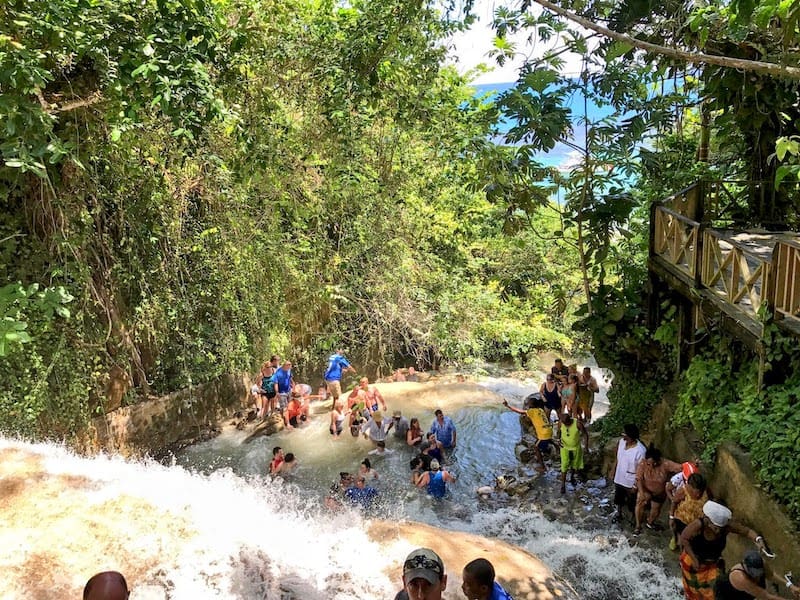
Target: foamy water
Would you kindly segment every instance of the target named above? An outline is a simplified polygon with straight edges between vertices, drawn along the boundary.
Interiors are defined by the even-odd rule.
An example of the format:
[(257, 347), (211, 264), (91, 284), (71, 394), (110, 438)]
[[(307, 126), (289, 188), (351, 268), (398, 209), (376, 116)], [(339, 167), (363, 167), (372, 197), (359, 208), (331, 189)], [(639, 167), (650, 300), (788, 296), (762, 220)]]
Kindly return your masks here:
[[(0, 598), (78, 597), (87, 578), (100, 570), (121, 570), (133, 583), (131, 600), (227, 598), (367, 599), (392, 598), (399, 587), (399, 562), (415, 545), (403, 537), (378, 542), (370, 533), (372, 522), (353, 510), (333, 514), (321, 507), (325, 490), (342, 465), (354, 468), (369, 445), (349, 438), (334, 443), (313, 428), (322, 426), (322, 418), (309, 429), (244, 443), (238, 431), (194, 448), (182, 460), (197, 458), (203, 472), (151, 462), (128, 462), (116, 457), (81, 458), (58, 446), (29, 444), (0, 437)], [(532, 552), (573, 585), (581, 599), (679, 599), (679, 580), (664, 573), (660, 556), (630, 546), (617, 530), (554, 521), (531, 509), (479, 502), (473, 490), (502, 465), (513, 461), (513, 447), (520, 434), (518, 418), (497, 404), (502, 396), (518, 402), (531, 391), (525, 381), (491, 380), (486, 383), (494, 392), (486, 406), (460, 405), (457, 398), (446, 398), (459, 430), (459, 450), (453, 468), (460, 476), (451, 501), (443, 507), (410, 488), (407, 482), (407, 457), (399, 447), (394, 454), (376, 461), (381, 474), (378, 486), (386, 500), (379, 515), (395, 521), (412, 518), (444, 528), (432, 541), (450, 542), (450, 529), (510, 542)], [(277, 442), (289, 449), (296, 444), (302, 463), (297, 475), (287, 482), (263, 476), (270, 448)], [(446, 564), (452, 578), (445, 598), (463, 597), (457, 583), (462, 564)], [(467, 560), (465, 550), (454, 554)], [(208, 457), (217, 455), (216, 467)]]

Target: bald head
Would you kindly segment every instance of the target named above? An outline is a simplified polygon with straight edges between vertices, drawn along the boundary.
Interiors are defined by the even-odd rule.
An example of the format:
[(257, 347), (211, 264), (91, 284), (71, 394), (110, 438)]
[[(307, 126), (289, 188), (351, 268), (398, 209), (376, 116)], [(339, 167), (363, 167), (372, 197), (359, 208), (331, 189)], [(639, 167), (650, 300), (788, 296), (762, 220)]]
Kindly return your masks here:
[(86, 584), (83, 594), (83, 600), (127, 600), (129, 593), (126, 581), (123, 575), (115, 571), (108, 571), (99, 573), (91, 577)]

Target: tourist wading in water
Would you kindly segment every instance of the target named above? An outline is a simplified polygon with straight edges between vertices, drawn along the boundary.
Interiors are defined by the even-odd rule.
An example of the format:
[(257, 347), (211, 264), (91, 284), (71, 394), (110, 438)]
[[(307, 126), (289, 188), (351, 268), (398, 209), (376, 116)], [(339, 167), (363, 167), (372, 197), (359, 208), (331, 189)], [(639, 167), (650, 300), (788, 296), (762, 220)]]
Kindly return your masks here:
[(344, 410), (342, 401), (337, 401), (334, 406), (334, 408), (331, 412), (329, 429), (330, 433), (334, 438), (335, 440), (339, 438), (343, 430), (345, 420), (350, 413), (350, 410)]
[(444, 498), (447, 492), (447, 483), (454, 483), (457, 479), (448, 472), (440, 467), (439, 461), (434, 459), (430, 464), (430, 470), (423, 473), (417, 483), (417, 487), (422, 488), (427, 488), (427, 493), (431, 496), (438, 499)]
[(636, 470), (639, 463), (644, 457), (646, 450), (645, 446), (639, 440), (639, 431), (635, 424), (625, 424), (624, 433), (618, 444), (616, 458), (610, 469), (609, 478), (613, 480), (615, 485), (614, 502), (616, 510), (612, 517), (612, 522), (622, 522), (624, 509), (626, 506), (633, 513), (635, 509), (636, 495)]
[(449, 450), (455, 448), (457, 435), (455, 426), (451, 418), (444, 416), (441, 409), (435, 410), (435, 419), (432, 424), (429, 431), (435, 434), (437, 439), (445, 449)]
[(561, 403), (560, 382), (556, 380), (556, 376), (551, 373), (546, 376), (546, 381), (541, 384), (539, 392), (544, 399), (546, 412), (549, 420), (553, 411), (555, 411), (557, 418), (563, 412)]
[(685, 483), (676, 491), (672, 492), (672, 501), (670, 518), (670, 527), (673, 533), (670, 543), (670, 549), (677, 550), (679, 537), (688, 524), (702, 517), (702, 508), (709, 499), (705, 477), (700, 472), (692, 472)]
[(417, 446), (423, 441), (424, 437), (418, 418), (415, 417), (410, 420), (409, 429), (406, 435), (406, 442), (408, 446)]
[[(588, 432), (581, 421), (573, 418), (569, 413), (564, 413), (558, 425), (558, 437), (561, 442), (560, 456), (561, 460), (561, 487), (560, 491), (563, 495), (566, 491), (566, 480), (567, 472), (570, 472), (570, 482), (574, 487), (576, 484), (576, 471), (581, 471), (584, 467), (584, 452), (589, 454), (589, 441)], [(583, 439), (583, 448), (580, 444)]]
[(645, 522), (646, 526), (651, 529), (659, 528), (657, 521), (662, 507), (667, 498), (666, 485), (670, 478), (671, 474), (681, 471), (682, 465), (673, 461), (662, 458), (660, 451), (651, 444), (645, 453), (644, 459), (637, 464), (636, 475), (637, 499), (635, 509), (636, 528), (634, 532), (634, 536), (641, 533), (645, 513), (649, 507), (649, 513)]
[(553, 430), (546, 412), (544, 403), (541, 398), (534, 398), (531, 400), (532, 408), (523, 410), (510, 406), (506, 400), (502, 401), (503, 405), (513, 412), (527, 416), (533, 424), (537, 439), (537, 444), (533, 447), (540, 466), (536, 469), (543, 474), (546, 470), (543, 452), (549, 452), (553, 444)]

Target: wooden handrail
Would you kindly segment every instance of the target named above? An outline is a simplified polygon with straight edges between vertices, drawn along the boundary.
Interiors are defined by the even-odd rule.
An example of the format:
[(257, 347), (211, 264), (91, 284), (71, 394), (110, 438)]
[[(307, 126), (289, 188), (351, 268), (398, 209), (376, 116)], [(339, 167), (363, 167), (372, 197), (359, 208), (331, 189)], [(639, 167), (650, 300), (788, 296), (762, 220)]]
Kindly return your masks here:
[(777, 319), (793, 319), (796, 323), (800, 318), (800, 243), (790, 240), (780, 240), (773, 249), (774, 271), (774, 277), (772, 306)]
[(697, 250), (699, 241), (700, 224), (669, 208), (659, 205), (651, 212), (654, 219), (651, 229), (651, 254), (659, 256), (680, 272), (692, 278), (696, 278), (697, 270)]
[[(751, 257), (755, 260), (767, 264), (772, 264), (772, 258), (768, 259), (765, 259), (760, 255), (754, 252), (747, 246), (731, 238), (726, 237), (722, 232), (723, 230), (719, 230), (711, 228), (707, 228), (705, 231), (709, 236), (717, 238), (725, 242), (745, 254)], [(800, 244), (796, 247), (800, 248)]]
[[(701, 280), (704, 287), (714, 292), (731, 305), (738, 305), (755, 318), (762, 303), (766, 301), (771, 305), (771, 299), (767, 296), (771, 266), (771, 262), (750, 251), (743, 246), (713, 230), (706, 228), (704, 235), (708, 241), (704, 245)], [(723, 255), (724, 250), (720, 247), (719, 242), (723, 242), (731, 248)], [(747, 256), (752, 260), (753, 265), (748, 263)]]
[(685, 224), (693, 226), (698, 226), (701, 224), (699, 222), (689, 218), (674, 210), (670, 209), (665, 206), (658, 206), (657, 209), (658, 211), (666, 213), (676, 218), (681, 221)]

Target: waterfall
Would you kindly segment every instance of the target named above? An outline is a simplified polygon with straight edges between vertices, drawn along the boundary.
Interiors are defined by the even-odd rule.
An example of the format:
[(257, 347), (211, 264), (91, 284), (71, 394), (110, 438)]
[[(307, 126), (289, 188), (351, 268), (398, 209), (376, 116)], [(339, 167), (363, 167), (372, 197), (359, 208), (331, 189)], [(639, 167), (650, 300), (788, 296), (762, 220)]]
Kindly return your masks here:
[[(302, 600), (392, 598), (401, 586), (400, 564), (408, 552), (424, 541), (442, 553), (449, 576), (446, 598), (461, 598), (460, 570), (470, 559), (483, 555), (494, 562), (500, 580), (518, 591), (537, 589), (538, 598), (554, 597), (664, 599), (679, 598), (679, 580), (664, 568), (660, 553), (629, 545), (625, 537), (599, 520), (579, 522), (588, 508), (576, 499), (584, 492), (572, 489), (569, 500), (542, 498), (522, 506), (503, 500), (486, 503), (475, 494), (475, 487), (489, 482), (498, 469), (516, 467), (512, 449), (520, 434), (518, 419), (498, 404), (502, 396), (519, 403), (526, 389), (494, 382), (495, 393), (483, 387), (482, 398), (453, 388), (415, 392), (407, 397), (386, 395), (391, 409), (400, 407), (407, 416), (419, 415), (425, 428), (430, 424), (431, 393), (459, 427), (458, 452), (447, 462), (460, 479), (452, 487), (453, 498), (441, 505), (409, 487), (407, 462), (410, 451), (396, 443), (393, 453), (372, 461), (381, 474), (376, 485), (385, 501), (372, 519), (351, 510), (329, 513), (320, 501), (338, 470), (354, 470), (370, 447), (367, 440), (349, 438), (331, 442), (324, 413), (314, 418), (308, 428), (244, 443), (245, 433), (232, 430), (179, 456), (174, 464), (163, 465), (153, 461), (127, 461), (115, 456), (80, 457), (60, 446), (0, 438), (0, 558), (2, 598), (77, 598), (90, 575), (103, 570), (119, 570), (129, 579), (132, 600), (296, 598)], [(274, 480), (264, 474), (273, 445), (281, 445), (299, 455), (300, 466), (291, 478)], [(557, 484), (550, 474), (541, 481), (544, 490)], [(569, 522), (561, 522), (552, 518), (553, 510)]]

